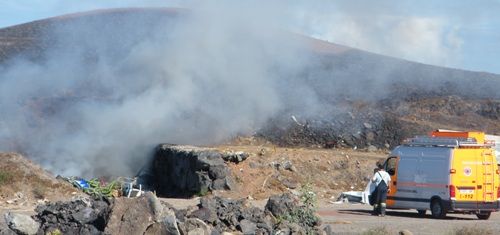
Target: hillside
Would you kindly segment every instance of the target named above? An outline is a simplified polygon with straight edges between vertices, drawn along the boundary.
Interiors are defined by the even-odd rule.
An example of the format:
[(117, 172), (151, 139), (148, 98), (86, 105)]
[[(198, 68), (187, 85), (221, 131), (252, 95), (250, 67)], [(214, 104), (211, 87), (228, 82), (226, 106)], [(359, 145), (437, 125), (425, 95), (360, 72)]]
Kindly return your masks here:
[[(17, 113), (3, 112), (0, 116), (0, 126), (10, 130), (0, 134), (0, 149), (26, 153), (44, 162), (56, 153), (67, 159), (91, 157), (94, 170), (105, 166), (110, 159), (116, 162), (119, 157), (129, 154), (131, 160), (121, 161), (124, 165), (133, 165), (132, 170), (137, 170), (137, 155), (144, 156), (148, 146), (161, 142), (170, 142), (194, 144), (220, 144), (239, 135), (254, 135), (279, 146), (331, 148), (335, 147), (388, 149), (400, 143), (403, 139), (438, 128), (485, 131), (490, 134), (500, 134), (500, 75), (427, 65), (385, 56), (289, 33), (277, 33), (276, 40), (260, 41), (263, 35), (256, 35), (258, 46), (254, 47), (253, 35), (241, 38), (239, 33), (209, 41), (189, 41), (184, 45), (176, 37), (193, 34), (192, 39), (214, 36), (186, 26), (191, 13), (186, 10), (153, 8), (149, 9), (114, 9), (81, 13), (46, 19), (0, 29), (0, 80), (6, 92), (24, 84), (33, 84), (41, 89), (27, 87), (20, 95), (8, 96), (9, 100), (0, 103), (3, 110), (16, 110)], [(268, 56), (252, 53), (240, 57), (238, 53), (269, 47), (285, 52), (282, 59), (279, 53)], [(184, 86), (168, 88), (179, 83), (174, 75), (185, 75), (188, 68), (194, 88), (190, 90)], [(210, 64), (219, 59), (237, 69), (227, 74), (216, 70), (220, 64)], [(190, 96), (201, 92), (201, 97), (176, 99), (168, 96), (179, 89)], [(262, 57), (278, 57), (261, 63), (255, 73), (248, 64)], [(286, 52), (290, 48), (307, 58), (307, 63), (295, 60)], [(253, 80), (272, 70), (272, 82)], [(124, 125), (113, 127), (117, 120), (114, 114), (128, 118)], [(245, 78), (237, 82), (216, 80), (224, 76)], [(186, 61), (195, 61), (190, 66), (175, 70), (177, 66)], [(215, 51), (226, 47), (235, 49), (219, 55)], [(214, 43), (221, 48), (204, 48), (206, 42)], [(178, 43), (162, 51), (163, 43)], [(147, 98), (161, 88), (159, 97)], [(166, 60), (160, 69), (155, 62), (160, 60)], [(180, 108), (170, 111), (169, 107), (180, 104)], [(40, 146), (41, 140), (48, 141), (48, 146)], [(94, 120), (102, 114), (106, 121)], [(241, 64), (234, 64), (234, 58), (241, 59)], [(133, 109), (126, 108), (129, 103), (134, 103)], [(230, 45), (219, 45), (218, 39)], [(159, 102), (161, 96), (169, 97)], [(269, 105), (275, 99), (277, 105)], [(102, 142), (96, 145), (94, 138)], [(129, 147), (135, 141), (138, 146)]]

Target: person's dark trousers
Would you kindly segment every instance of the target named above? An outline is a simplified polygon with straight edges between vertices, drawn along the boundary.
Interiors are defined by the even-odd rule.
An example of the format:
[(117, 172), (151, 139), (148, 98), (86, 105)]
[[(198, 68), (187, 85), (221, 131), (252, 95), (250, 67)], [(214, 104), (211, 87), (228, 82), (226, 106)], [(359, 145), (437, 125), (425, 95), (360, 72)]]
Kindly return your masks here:
[(381, 215), (381, 216), (385, 216), (386, 205), (387, 193), (387, 185), (384, 180), (380, 182), (376, 189), (377, 191), (377, 198), (376, 203), (378, 207), (377, 213)]

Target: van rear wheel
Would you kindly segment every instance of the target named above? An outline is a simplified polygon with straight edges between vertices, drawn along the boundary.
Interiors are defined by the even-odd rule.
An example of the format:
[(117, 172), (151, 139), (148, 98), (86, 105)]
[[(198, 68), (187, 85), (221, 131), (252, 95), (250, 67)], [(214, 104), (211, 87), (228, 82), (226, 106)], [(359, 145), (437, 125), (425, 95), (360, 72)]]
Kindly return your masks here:
[(475, 215), (478, 217), (478, 219), (483, 220), (488, 220), (491, 214), (491, 212), (485, 212), (483, 213), (479, 213)]
[(426, 211), (426, 210), (417, 210), (419, 216), (423, 217), (424, 215), (425, 217)]
[(439, 199), (433, 199), (431, 203), (431, 211), (432, 217), (440, 219), (445, 217), (446, 216), (446, 212), (444, 208), (441, 200)]

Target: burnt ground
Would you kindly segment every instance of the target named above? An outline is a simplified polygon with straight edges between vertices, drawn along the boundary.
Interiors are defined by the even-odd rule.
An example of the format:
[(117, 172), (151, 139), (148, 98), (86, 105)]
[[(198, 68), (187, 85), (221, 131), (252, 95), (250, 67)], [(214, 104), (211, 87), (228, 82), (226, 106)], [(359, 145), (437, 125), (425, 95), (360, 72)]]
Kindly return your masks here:
[(312, 118), (302, 118), (296, 114), (295, 122), (290, 116), (273, 120), (256, 135), (280, 146), (298, 146), (323, 148), (344, 147), (366, 148), (371, 145), (381, 149), (390, 149), (400, 144), (404, 139), (413, 137), (417, 135), (425, 135), (432, 130), (439, 129), (462, 130), (473, 130), (484, 131), (490, 134), (498, 135), (500, 131), (500, 101), (491, 99), (473, 99), (450, 95), (450, 96), (414, 97), (410, 99), (394, 100), (385, 100), (378, 102), (352, 102), (341, 104), (346, 107), (344, 112), (324, 119)]

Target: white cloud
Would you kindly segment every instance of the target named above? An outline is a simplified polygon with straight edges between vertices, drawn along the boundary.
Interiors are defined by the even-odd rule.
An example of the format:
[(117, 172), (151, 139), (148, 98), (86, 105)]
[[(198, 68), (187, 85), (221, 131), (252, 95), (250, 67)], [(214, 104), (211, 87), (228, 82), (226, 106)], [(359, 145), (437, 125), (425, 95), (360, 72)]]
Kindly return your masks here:
[(443, 18), (431, 17), (407, 16), (400, 16), (384, 14), (356, 14), (335, 12), (331, 12), (322, 14), (316, 14), (310, 13), (302, 13), (299, 18), (302, 23), (294, 29), (317, 38), (377, 53), (419, 62), (438, 65), (451, 66), (457, 64), (460, 60), (461, 50), (463, 43), (463, 39), (459, 37), (460, 26), (453, 25)]

